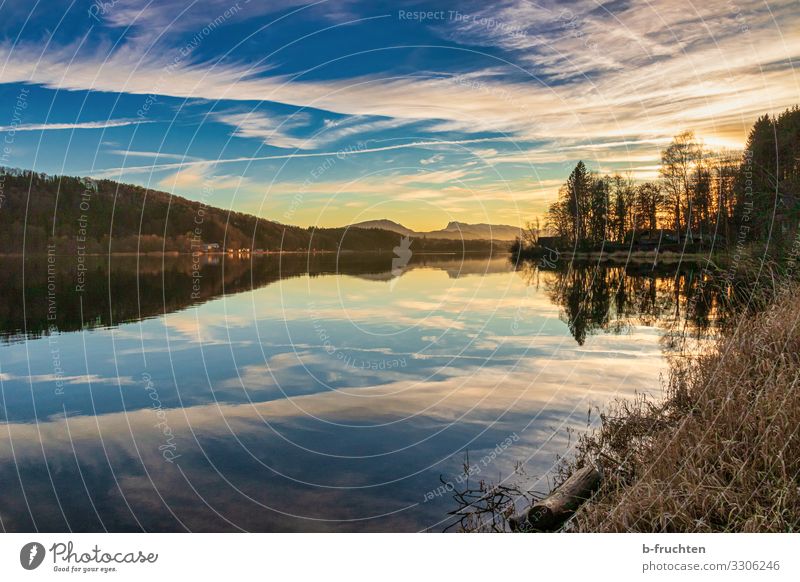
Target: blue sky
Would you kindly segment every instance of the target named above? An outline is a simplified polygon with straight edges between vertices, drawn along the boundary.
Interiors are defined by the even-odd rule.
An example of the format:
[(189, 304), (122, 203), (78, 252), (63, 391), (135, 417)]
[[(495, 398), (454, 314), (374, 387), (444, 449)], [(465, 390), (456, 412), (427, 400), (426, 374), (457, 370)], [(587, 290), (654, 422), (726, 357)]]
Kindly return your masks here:
[(581, 158), (597, 170), (628, 172), (638, 181), (656, 177), (659, 151), (679, 130), (692, 129), (712, 148), (741, 147), (748, 127), (759, 114), (778, 111), (799, 101), (800, 81), (794, 67), (800, 53), (800, 14), (796, 2), (672, 1), (485, 2), (270, 2), (215, 0), (200, 2), (111, 0), (104, 2), (5, 2), (0, 5), (0, 132), (7, 147), (1, 164), (46, 172), (103, 177), (139, 184), (288, 223), (328, 226), (386, 217), (419, 229), (440, 228), (449, 220), (519, 224), (542, 213), (575, 162)]

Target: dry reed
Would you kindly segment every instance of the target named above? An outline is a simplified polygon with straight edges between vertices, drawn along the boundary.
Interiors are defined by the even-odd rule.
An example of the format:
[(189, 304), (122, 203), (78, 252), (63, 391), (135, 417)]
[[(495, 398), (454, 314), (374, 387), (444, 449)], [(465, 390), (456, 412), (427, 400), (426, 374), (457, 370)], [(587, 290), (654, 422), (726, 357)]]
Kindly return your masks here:
[(673, 364), (664, 401), (657, 404), (645, 398), (617, 402), (603, 418), (600, 427), (580, 440), (577, 456), (561, 467), (561, 478), (590, 461), (604, 466), (605, 480), (599, 492), (575, 514), (565, 530), (591, 532), (800, 532), (800, 291), (795, 287), (779, 292), (770, 306), (761, 313), (743, 316), (734, 329), (720, 338), (712, 350), (692, 360)]

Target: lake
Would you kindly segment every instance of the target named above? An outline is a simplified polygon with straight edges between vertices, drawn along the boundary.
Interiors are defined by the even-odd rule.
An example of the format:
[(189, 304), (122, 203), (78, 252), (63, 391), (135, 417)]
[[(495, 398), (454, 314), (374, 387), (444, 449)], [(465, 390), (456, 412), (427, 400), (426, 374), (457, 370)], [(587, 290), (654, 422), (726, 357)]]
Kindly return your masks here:
[(718, 300), (703, 290), (700, 267), (636, 265), (512, 264), (506, 256), (414, 255), (401, 260), (391, 254), (287, 255), (251, 257), (87, 257), (81, 261), (65, 256), (0, 259), (4, 275), (0, 283), (0, 521), (5, 531), (440, 531), (452, 521), (452, 487), (463, 487), (463, 463), (468, 452), (473, 483), (481, 478), (500, 483), (520, 479), (532, 490), (548, 491), (553, 467), (610, 400), (644, 392), (658, 397), (669, 357), (678, 357), (712, 332)]

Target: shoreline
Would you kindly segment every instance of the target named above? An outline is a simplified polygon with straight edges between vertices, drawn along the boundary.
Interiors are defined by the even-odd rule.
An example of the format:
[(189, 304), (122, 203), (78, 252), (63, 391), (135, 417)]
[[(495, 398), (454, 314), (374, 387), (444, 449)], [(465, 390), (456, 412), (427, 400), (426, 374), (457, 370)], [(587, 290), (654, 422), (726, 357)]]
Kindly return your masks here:
[(457, 518), (447, 527), (466, 532), (661, 533), (800, 532), (800, 284), (791, 268), (784, 270), (780, 263), (748, 263), (736, 291), (727, 277), (709, 283), (722, 300), (722, 325), (706, 344), (667, 354), (668, 369), (656, 386), (643, 386), (630, 397), (617, 397), (589, 414), (586, 429), (545, 474), (535, 476), (538, 482), (547, 477), (546, 491), (532, 491), (524, 465), (517, 463), (514, 475), (454, 491), (455, 509), (449, 513)]
[(787, 532), (800, 530), (800, 394), (797, 384), (800, 375), (800, 287), (793, 285), (779, 290), (762, 312), (742, 314), (734, 328), (718, 338), (708, 350), (687, 360), (680, 357), (671, 363), (664, 399), (655, 402), (643, 397), (616, 401), (604, 412), (600, 426), (579, 439), (574, 455), (559, 468), (557, 478), (559, 485), (586, 467), (599, 467), (604, 477), (599, 489), (574, 512), (562, 532)]
[(527, 251), (518, 254), (518, 260), (542, 260), (546, 263), (561, 261), (565, 259), (588, 260), (603, 262), (618, 262), (623, 260), (641, 262), (659, 262), (671, 263), (686, 260), (696, 261), (701, 260), (717, 260), (721, 261), (727, 258), (728, 253), (724, 251), (704, 252), (689, 252), (683, 253), (676, 251), (668, 250), (657, 252), (653, 250), (611, 251), (579, 251), (571, 252), (567, 250), (554, 250), (550, 251)]
[[(355, 255), (395, 255), (393, 251), (369, 250), (349, 250), (339, 251), (329, 250), (301, 251), (273, 251), (253, 253), (227, 253), (223, 252), (211, 253), (204, 252), (198, 255), (192, 252), (171, 251), (129, 252), (124, 251), (107, 253), (85, 253), (79, 256), (88, 257), (135, 257), (139, 256), (154, 257), (164, 256), (173, 257), (193, 257), (197, 256), (206, 257), (240, 259), (276, 255), (318, 255), (322, 254)], [(414, 253), (415, 256), (444, 255), (484, 255), (503, 254), (508, 251), (476, 250), (464, 250), (462, 251), (422, 251)], [(48, 256), (65, 257), (77, 256), (73, 253), (48, 255), (46, 250), (26, 253), (0, 253), (0, 258), (46, 257)]]

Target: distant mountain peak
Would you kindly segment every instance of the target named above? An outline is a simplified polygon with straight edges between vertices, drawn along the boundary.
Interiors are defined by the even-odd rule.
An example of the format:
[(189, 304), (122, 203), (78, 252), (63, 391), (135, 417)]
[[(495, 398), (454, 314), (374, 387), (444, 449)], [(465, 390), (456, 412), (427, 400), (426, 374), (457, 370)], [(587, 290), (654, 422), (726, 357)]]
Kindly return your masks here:
[(392, 231), (407, 236), (454, 239), (511, 241), (519, 235), (520, 228), (508, 225), (496, 225), (483, 223), (473, 224), (457, 221), (450, 221), (444, 229), (429, 231), (414, 231), (397, 222), (387, 219), (377, 219), (351, 224), (351, 227), (370, 229), (380, 229)]
[(378, 219), (376, 220), (364, 221), (349, 225), (352, 227), (368, 229), (381, 229), (399, 233), (405, 236), (414, 235), (414, 231), (394, 221), (387, 219)]

